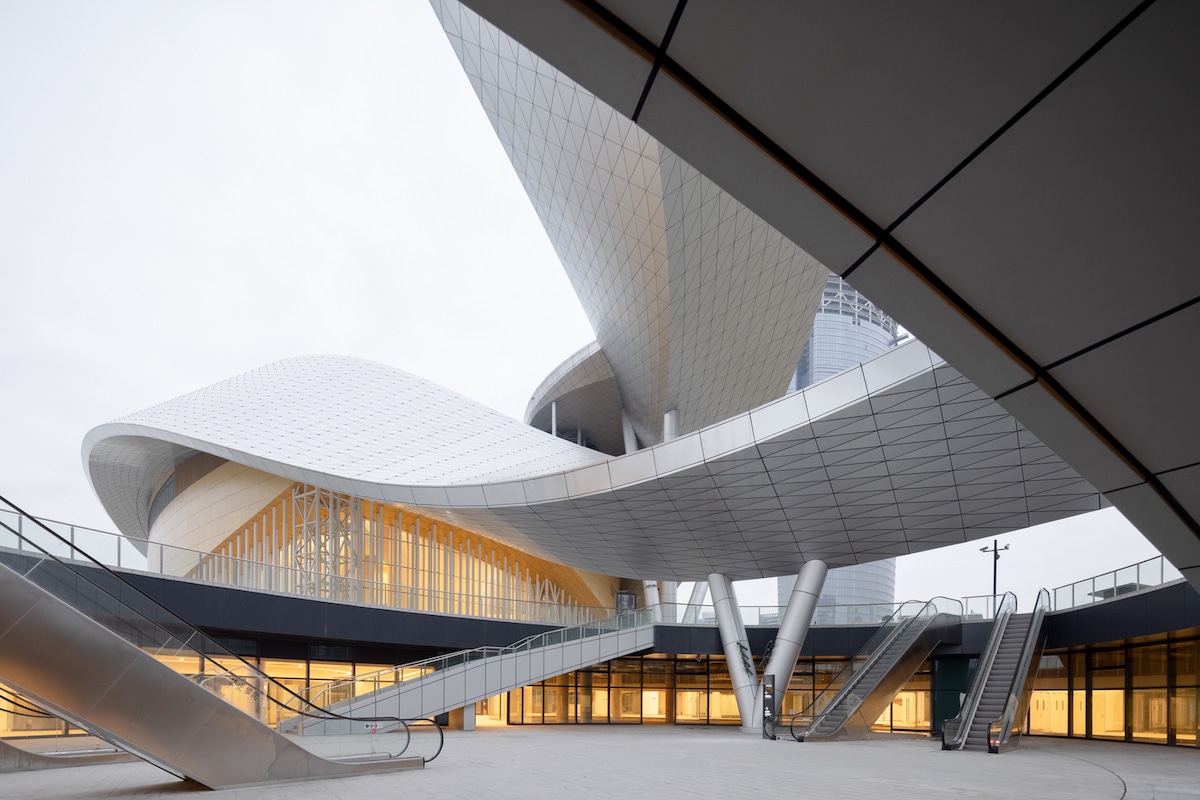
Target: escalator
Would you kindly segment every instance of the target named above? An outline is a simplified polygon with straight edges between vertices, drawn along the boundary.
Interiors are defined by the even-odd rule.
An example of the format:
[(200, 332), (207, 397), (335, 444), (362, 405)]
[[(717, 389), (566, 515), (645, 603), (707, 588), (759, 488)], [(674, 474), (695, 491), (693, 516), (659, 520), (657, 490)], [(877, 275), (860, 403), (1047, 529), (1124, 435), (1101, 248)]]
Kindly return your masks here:
[[(10, 505), (23, 518), (21, 527), (0, 523), (0, 679), (45, 710), (177, 776), (214, 789), (422, 767), (441, 750), (441, 731), (420, 738), (431, 754), (374, 753), (335, 761), (318, 757), (231, 703), (277, 714), (279, 706), (313, 716), (338, 716), (313, 706), (166, 610), (146, 595), (42, 525)], [(207, 682), (231, 692), (224, 698), (162, 663), (161, 658), (174, 656), (213, 666), (220, 680)], [(405, 749), (414, 741), (411, 722), (388, 718), (385, 723), (403, 729)]]
[[(482, 647), (448, 654), (384, 670), (322, 687), (321, 692), (331, 696), (356, 695), (337, 704), (322, 705), (320, 696), (313, 696), (313, 703), (348, 717), (365, 715), (403, 718), (435, 716), (511, 690), (654, 647), (654, 618), (659, 615), (659, 607), (649, 607), (630, 613), (537, 634), (507, 647)], [(280, 731), (325, 734), (356, 733), (344, 719), (296, 717), (280, 721)]]
[(1016, 615), (1016, 598), (1010, 593), (1005, 595), (997, 611), (992, 633), (978, 663), (959, 716), (946, 722), (943, 727), (943, 750), (966, 749), (998, 753), (1016, 746), (1027, 711), (1037, 667), (1045, 641), (1042, 622), (1049, 605), (1049, 593), (1044, 589), (1039, 592), (1033, 613)]
[(789, 730), (797, 741), (862, 738), (940, 642), (958, 643), (961, 639), (961, 604), (946, 598), (936, 598), (927, 602), (913, 601), (906, 603), (881, 625), (878, 631), (807, 709), (792, 717)]

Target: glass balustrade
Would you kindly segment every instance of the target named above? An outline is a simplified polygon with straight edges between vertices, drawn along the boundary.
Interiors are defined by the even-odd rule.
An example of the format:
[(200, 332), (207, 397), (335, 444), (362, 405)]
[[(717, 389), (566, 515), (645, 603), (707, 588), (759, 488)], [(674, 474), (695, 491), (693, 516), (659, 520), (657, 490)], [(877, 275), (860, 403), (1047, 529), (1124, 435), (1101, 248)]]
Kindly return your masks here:
[[(885, 656), (889, 646), (914, 625), (925, 625), (941, 613), (962, 617), (962, 602), (953, 599), (939, 597), (926, 601), (910, 601), (899, 605), (893, 614), (883, 620), (876, 631), (840, 671), (830, 679), (822, 691), (815, 696), (807, 708), (791, 717), (789, 725), (793, 738), (800, 738), (801, 732), (816, 723), (835, 703), (856, 705), (866, 698), (866, 692), (853, 693), (849, 691), (879, 659)], [(853, 708), (847, 708), (847, 715), (853, 712)]]
[[(76, 609), (121, 638), (225, 700), (233, 706), (267, 724), (286, 716), (302, 716), (341, 720), (347, 717), (310, 702), (294, 689), (267, 676), (256, 667), (184, 621), (86, 553), (67, 534), (71, 531), (37, 522), (0, 498), (5, 507), (0, 520), (0, 536), (4, 537), (0, 563)], [(369, 722), (378, 722), (400, 734), (388, 743), (405, 754), (431, 760), (441, 752), (442, 736), (440, 728), (427, 720), (405, 720), (392, 717), (369, 717)], [(363, 755), (374, 752), (375, 744), (366, 740), (359, 745)], [(342, 752), (346, 757), (360, 753)]]
[(1156, 587), (1182, 578), (1182, 574), (1161, 555), (1136, 563), (1056, 588), (1052, 594), (1054, 610), (1059, 611), (1106, 600)]

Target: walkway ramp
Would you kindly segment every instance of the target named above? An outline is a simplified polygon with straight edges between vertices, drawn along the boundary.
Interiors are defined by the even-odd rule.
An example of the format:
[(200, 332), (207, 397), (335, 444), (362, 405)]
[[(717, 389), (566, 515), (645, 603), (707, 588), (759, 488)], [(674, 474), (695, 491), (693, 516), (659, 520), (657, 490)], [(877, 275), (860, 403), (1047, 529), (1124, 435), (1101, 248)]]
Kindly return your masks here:
[(959, 716), (943, 723), (943, 749), (969, 749), (998, 753), (1019, 744), (1021, 726), (1026, 716), (1037, 667), (1045, 641), (1043, 630), (1044, 615), (1049, 605), (1049, 593), (1043, 589), (1039, 594), (1034, 611), (1028, 614), (1015, 614), (1016, 598), (1010, 593), (1005, 595), (997, 611), (993, 630), (978, 663)]
[[(654, 608), (546, 632), (504, 648), (476, 648), (408, 664), (326, 687), (325, 693), (334, 694), (350, 690), (351, 682), (359, 688), (357, 697), (326, 706), (327, 710), (348, 717), (429, 717), (457, 709), (486, 698), (602, 662), (653, 648), (654, 642)], [(280, 731), (323, 735), (367, 732), (364, 727), (342, 719), (311, 719), (295, 717), (280, 721)], [(313, 702), (320, 704), (320, 696), (314, 696)]]
[(860, 739), (867, 733), (904, 685), (916, 672), (940, 642), (961, 642), (961, 604), (942, 597), (927, 602), (913, 601), (906, 603), (884, 623), (851, 661), (805, 711), (792, 718), (789, 729), (797, 741), (835, 739)]
[[(425, 760), (419, 757), (370, 761), (333, 761), (317, 757), (247, 713), (160, 662), (153, 654), (179, 654), (200, 660), (207, 656), (242, 662), (110, 572), (102, 572), (114, 585), (95, 583), (76, 566), (60, 561), (4, 523), (0, 525), (22, 540), (24, 552), (0, 547), (0, 680), (55, 715), (179, 777), (186, 778), (213, 789), (422, 767)], [(233, 670), (225, 677), (260, 707), (278, 687), (260, 673)], [(42, 550), (35, 555), (27, 550), (30, 543)], [(56, 546), (71, 546), (59, 539)]]

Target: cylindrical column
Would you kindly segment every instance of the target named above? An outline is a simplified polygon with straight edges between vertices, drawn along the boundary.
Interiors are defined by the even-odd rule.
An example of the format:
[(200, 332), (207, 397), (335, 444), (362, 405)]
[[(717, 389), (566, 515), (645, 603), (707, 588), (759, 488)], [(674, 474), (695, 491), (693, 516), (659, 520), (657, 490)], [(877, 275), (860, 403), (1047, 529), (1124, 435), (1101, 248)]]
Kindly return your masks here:
[(703, 603), (708, 590), (708, 583), (701, 581), (697, 581), (693, 586), (689, 599), (687, 608), (682, 619), (684, 624), (695, 624), (700, 609)]
[(647, 607), (653, 609), (652, 618), (654, 622), (662, 622), (662, 612), (660, 599), (658, 581), (643, 581), (645, 598)]
[(557, 436), (557, 416), (556, 401), (551, 401), (551, 428), (550, 432), (553, 436)]
[(678, 581), (661, 581), (661, 603), (663, 611), (662, 617), (664, 621), (672, 623), (677, 622), (679, 618), (678, 609)]
[(663, 428), (663, 441), (665, 442), (673, 440), (678, 437), (678, 409), (672, 409), (664, 413)]
[[(775, 703), (772, 713), (777, 715), (792, 676), (799, 653), (813, 617), (828, 570), (827, 565), (821, 560), (809, 560), (800, 570), (781, 621), (779, 630), (771, 650), (771, 655), (764, 669), (764, 676), (774, 675)], [(762, 708), (762, 688), (760, 683), (756, 697), (756, 708)], [(758, 727), (762, 726), (762, 720), (758, 718)]]
[(731, 582), (724, 574), (714, 573), (708, 576), (709, 589), (711, 593), (720, 635), (743, 729), (751, 730), (758, 715), (754, 705), (756, 676), (745, 627)]

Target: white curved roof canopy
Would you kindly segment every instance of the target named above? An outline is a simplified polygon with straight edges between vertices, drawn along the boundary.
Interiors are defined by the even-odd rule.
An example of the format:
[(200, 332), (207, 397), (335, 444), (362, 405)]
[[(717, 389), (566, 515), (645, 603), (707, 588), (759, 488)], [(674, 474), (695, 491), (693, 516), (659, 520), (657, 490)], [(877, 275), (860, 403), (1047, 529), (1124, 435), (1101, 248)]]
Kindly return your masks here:
[(524, 416), (525, 423), (544, 431), (550, 431), (556, 426), (559, 436), (570, 431), (583, 432), (586, 446), (615, 456), (625, 452), (620, 393), (613, 370), (599, 344), (594, 341), (570, 356), (547, 376), (532, 394)]
[(711, 427), (630, 455), (612, 458), (548, 435), (403, 371), (349, 357), (313, 356), (279, 361), (92, 429), (82, 447), (87, 472), (103, 504), (124, 534), (145, 537), (151, 493), (173, 467), (196, 452), (205, 452), (276, 475), (381, 502), (400, 504), (507, 541), (519, 549), (572, 567), (628, 577), (694, 579), (718, 571), (737, 579), (792, 573), (807, 559), (820, 558), (835, 566), (885, 558), (995, 534), (1095, 509), (1103, 502), (1093, 489), (990, 399), (916, 341), (827, 381)]
[(571, 281), (614, 374), (624, 412), (643, 446), (663, 441), (663, 414), (675, 411), (679, 432), (692, 432), (770, 401), (784, 393), (808, 336), (829, 270), (623, 115), (506, 34), (455, 3), (434, 2), (434, 8)]

